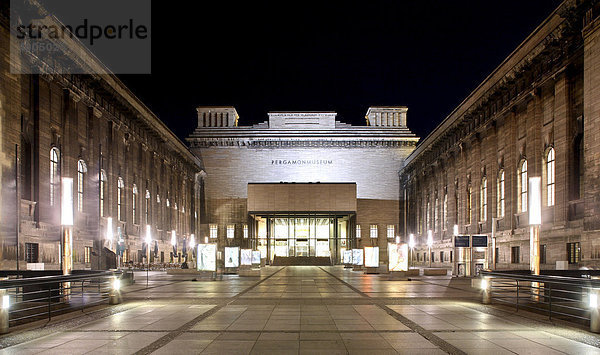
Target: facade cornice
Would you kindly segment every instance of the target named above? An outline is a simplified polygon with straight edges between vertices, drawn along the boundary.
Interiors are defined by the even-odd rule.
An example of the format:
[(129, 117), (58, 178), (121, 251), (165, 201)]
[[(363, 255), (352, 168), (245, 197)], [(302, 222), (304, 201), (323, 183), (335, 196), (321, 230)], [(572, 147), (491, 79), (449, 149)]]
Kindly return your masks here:
[(257, 149), (264, 148), (281, 148), (285, 149), (290, 148), (327, 148), (331, 147), (344, 148), (390, 148), (415, 147), (419, 138), (378, 138), (367, 139), (363, 138), (349, 139), (334, 139), (330, 137), (324, 137), (319, 139), (304, 138), (294, 139), (288, 139), (284, 138), (276, 139), (263, 138), (259, 139), (253, 138), (193, 138), (189, 139), (192, 148), (228, 147), (253, 148)]

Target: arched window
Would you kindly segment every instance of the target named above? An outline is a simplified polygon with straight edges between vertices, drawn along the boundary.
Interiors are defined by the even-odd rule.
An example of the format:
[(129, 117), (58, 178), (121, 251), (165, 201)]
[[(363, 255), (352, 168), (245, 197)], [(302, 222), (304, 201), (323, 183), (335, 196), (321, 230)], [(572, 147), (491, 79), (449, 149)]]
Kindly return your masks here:
[(132, 222), (136, 224), (138, 224), (137, 221), (137, 202), (138, 192), (137, 185), (135, 184), (133, 184), (132, 193)]
[(555, 152), (554, 148), (550, 148), (547, 152), (546, 159), (546, 172), (547, 202), (547, 206), (555, 206)]
[(528, 185), (527, 164), (527, 160), (522, 160), (518, 170), (518, 187), (519, 191), (518, 192), (519, 212), (527, 212)]
[(497, 214), (499, 218), (503, 218), (505, 213), (505, 173), (503, 169), (502, 168), (499, 172), (497, 182)]
[(482, 222), (487, 220), (487, 178), (484, 176), (481, 181), (480, 192), (480, 221), (483, 221)]
[(50, 191), (50, 205), (53, 206), (59, 202), (58, 198), (58, 194), (60, 183), (60, 177), (59, 162), (60, 154), (58, 148), (55, 147), (50, 150), (50, 179), (49, 183)]
[(84, 193), (85, 175), (87, 172), (87, 168), (85, 162), (79, 159), (77, 167), (77, 207), (79, 212), (83, 212), (84, 206)]
[(102, 218), (105, 214), (105, 200), (106, 180), (107, 182), (106, 174), (104, 170), (100, 170), (100, 187), (99, 191), (100, 197), (99, 195), (100, 205), (100, 215)]
[(118, 179), (117, 192), (117, 214), (118, 218), (120, 221), (124, 221), (124, 215), (123, 211), (124, 205), (124, 184), (123, 180), (120, 176)]

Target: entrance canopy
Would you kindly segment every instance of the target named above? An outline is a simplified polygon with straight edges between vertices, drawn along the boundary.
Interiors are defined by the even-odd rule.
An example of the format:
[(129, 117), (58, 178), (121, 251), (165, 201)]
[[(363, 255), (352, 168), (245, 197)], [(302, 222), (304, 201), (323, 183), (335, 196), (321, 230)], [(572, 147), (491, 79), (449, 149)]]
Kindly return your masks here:
[(356, 200), (357, 194), (356, 183), (248, 183), (248, 213), (273, 212), (356, 212)]

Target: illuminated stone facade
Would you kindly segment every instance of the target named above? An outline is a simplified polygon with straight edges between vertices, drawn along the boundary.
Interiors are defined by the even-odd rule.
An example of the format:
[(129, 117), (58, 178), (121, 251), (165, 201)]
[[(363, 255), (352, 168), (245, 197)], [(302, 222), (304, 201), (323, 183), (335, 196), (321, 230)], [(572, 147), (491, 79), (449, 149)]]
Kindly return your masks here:
[[(114, 239), (120, 229), (126, 246), (124, 261), (141, 262), (137, 252), (141, 250), (146, 224), (150, 224), (153, 240), (158, 241), (159, 258), (169, 262), (171, 230), (175, 230), (180, 241), (196, 231), (196, 210), (201, 169), (199, 161), (173, 133), (113, 75), (19, 75), (10, 73), (8, 10), (3, 5), (0, 17), (0, 212), (1, 269), (16, 269), (17, 247), (20, 270), (27, 269), (27, 264), (43, 263), (45, 269), (59, 269), (60, 213), (60, 179), (65, 176), (75, 180), (74, 269), (99, 267), (91, 262), (94, 254), (99, 254), (102, 246), (109, 246), (106, 236), (107, 218), (112, 216)], [(87, 50), (76, 48), (81, 57), (73, 58), (73, 62), (101, 65)], [(14, 66), (44, 66), (41, 62), (25, 53)], [(100, 212), (100, 175), (103, 180), (103, 210)]]
[(457, 255), (451, 261), (453, 227), (458, 224), (459, 234), (484, 234), (492, 237), (495, 228), (496, 250), (488, 250), (490, 265), (496, 252), (496, 269), (529, 269), (530, 254), (527, 189), (521, 181), (537, 176), (542, 178), (541, 269), (551, 269), (567, 261), (571, 268), (583, 266), (598, 266), (600, 259), (600, 202), (598, 198), (600, 182), (600, 139), (598, 134), (600, 94), (598, 90), (600, 67), (597, 10), (567, 0), (552, 14), (431, 133), (408, 158), (400, 174), (402, 227), (406, 230), (405, 237), (413, 233), (418, 239), (417, 254), (419, 264), (428, 265), (426, 237), (429, 230), (433, 232), (434, 241), (432, 265), (450, 268)]
[[(200, 158), (207, 175), (204, 181), (206, 219), (202, 217), (203, 225), (203, 236), (209, 236), (209, 225), (216, 225), (218, 229), (218, 241), (220, 245), (230, 245), (253, 246), (243, 240), (244, 225), (250, 225), (250, 240), (258, 232), (252, 229), (247, 203), (249, 183), (356, 183), (356, 209), (350, 232), (351, 239), (355, 236), (357, 224), (362, 229), (361, 238), (352, 246), (379, 245), (382, 260), (387, 259), (388, 226), (392, 226), (394, 238), (398, 231), (399, 222), (398, 189), (398, 171), (407, 155), (413, 151), (418, 140), (406, 126), (406, 107), (373, 107), (368, 112), (365, 126), (353, 126), (336, 121), (335, 112), (271, 112), (267, 122), (249, 126), (238, 126), (238, 115), (233, 107), (199, 107), (198, 127), (188, 139), (192, 152)], [(231, 241), (226, 239), (226, 227), (235, 225), (235, 238)], [(377, 238), (369, 238), (370, 225), (377, 225)], [(301, 193), (294, 198), (303, 198)]]

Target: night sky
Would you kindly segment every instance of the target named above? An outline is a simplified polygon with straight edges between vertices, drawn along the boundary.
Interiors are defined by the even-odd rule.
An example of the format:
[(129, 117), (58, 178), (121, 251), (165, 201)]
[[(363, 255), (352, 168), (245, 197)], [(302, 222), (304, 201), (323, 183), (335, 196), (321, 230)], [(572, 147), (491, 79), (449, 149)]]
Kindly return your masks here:
[(152, 1), (152, 75), (118, 75), (182, 140), (196, 128), (196, 107), (202, 105), (234, 105), (240, 115), (240, 126), (266, 121), (268, 111), (335, 111), (342, 122), (363, 125), (367, 107), (379, 105), (408, 105), (408, 127), (423, 138), (430, 132), (561, 3), (557, 0), (450, 1), (365, 1), (358, 3), (323, 0), (319, 2), (303, 1), (255, 2), (195, 1), (195, 8), (185, 8), (190, 2)]

